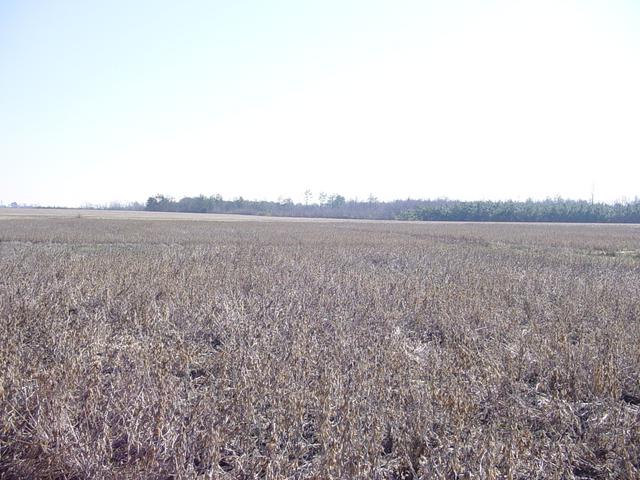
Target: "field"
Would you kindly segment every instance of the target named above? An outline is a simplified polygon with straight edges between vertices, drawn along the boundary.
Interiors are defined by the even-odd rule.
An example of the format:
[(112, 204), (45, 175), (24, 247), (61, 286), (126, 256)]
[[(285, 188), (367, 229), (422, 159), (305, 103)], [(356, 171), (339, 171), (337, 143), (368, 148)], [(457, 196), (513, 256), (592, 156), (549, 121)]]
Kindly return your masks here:
[(259, 218), (109, 212), (1, 210), (0, 223), (0, 478), (156, 478), (430, 479), (434, 478), (575, 479), (640, 478), (640, 228), (634, 226), (288, 221)]

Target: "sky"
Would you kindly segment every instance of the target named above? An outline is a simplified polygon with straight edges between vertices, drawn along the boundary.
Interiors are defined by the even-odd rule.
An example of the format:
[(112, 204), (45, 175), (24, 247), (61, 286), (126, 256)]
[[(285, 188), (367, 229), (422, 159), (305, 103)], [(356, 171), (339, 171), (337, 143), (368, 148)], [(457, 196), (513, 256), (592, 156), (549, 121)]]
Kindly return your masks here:
[(371, 193), (383, 201), (398, 198), (515, 199), (561, 197), (611, 202), (640, 196), (640, 2), (632, 0), (433, 1), (377, 0), (112, 1), (68, 0), (50, 1), (0, 0), (0, 202), (64, 206), (139, 201), (158, 193), (175, 197), (220, 194), (227, 198), (302, 200), (306, 190), (366, 199)]

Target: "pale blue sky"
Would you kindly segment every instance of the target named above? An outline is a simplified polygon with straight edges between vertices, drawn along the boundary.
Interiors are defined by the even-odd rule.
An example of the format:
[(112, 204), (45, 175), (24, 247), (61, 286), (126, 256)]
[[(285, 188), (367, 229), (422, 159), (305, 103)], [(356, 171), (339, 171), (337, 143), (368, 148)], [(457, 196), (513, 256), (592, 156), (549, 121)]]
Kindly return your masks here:
[(220, 193), (226, 197), (301, 199), (306, 189), (363, 198), (372, 193), (383, 199), (414, 197), (485, 198), (489, 199), (557, 196), (588, 199), (594, 183), (596, 199), (611, 201), (640, 194), (640, 3), (631, 1), (329, 1), (36, 1), (4, 1), (0, 1), (0, 201), (72, 206), (83, 204), (140, 200), (159, 192), (175, 196)]

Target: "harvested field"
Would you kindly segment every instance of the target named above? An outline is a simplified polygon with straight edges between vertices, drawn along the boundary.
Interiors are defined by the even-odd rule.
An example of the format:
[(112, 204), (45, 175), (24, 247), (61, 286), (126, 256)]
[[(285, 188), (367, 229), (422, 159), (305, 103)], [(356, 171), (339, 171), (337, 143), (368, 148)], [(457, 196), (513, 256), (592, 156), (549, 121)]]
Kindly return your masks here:
[(15, 212), (3, 209), (0, 220), (0, 478), (268, 478), (405, 479), (426, 478), (585, 479), (640, 478), (640, 231), (632, 226), (294, 221), (174, 215)]

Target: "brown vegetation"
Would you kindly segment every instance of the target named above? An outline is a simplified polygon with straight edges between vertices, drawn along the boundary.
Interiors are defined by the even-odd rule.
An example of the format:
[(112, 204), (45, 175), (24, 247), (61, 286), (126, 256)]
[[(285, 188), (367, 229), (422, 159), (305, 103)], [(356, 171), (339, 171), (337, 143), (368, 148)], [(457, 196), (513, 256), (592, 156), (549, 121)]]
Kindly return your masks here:
[(639, 478), (640, 470), (640, 229), (632, 227), (462, 224), (217, 222), (62, 218), (0, 219), (0, 478), (508, 478)]

